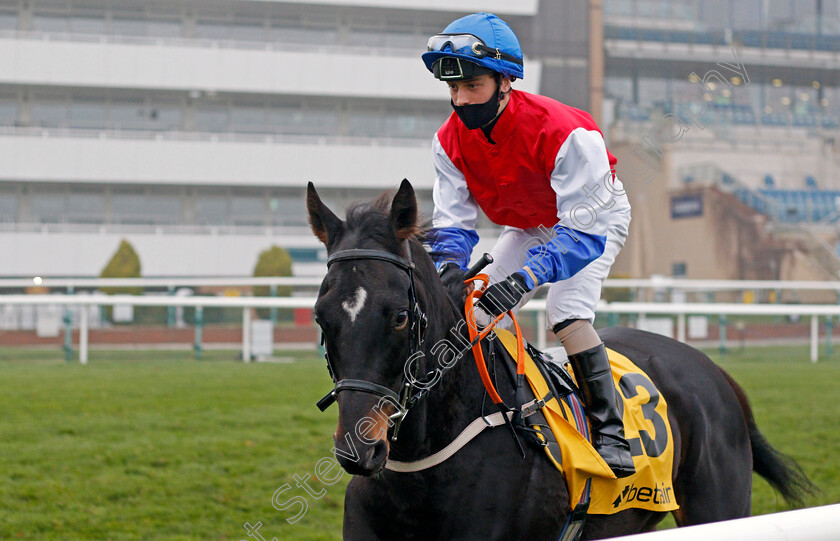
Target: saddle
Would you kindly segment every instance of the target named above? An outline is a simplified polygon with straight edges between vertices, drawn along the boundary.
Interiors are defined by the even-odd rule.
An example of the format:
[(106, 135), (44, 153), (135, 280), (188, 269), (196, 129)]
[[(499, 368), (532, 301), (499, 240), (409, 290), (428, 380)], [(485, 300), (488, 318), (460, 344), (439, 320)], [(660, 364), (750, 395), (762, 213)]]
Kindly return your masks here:
[[(616, 385), (622, 396), (626, 437), (631, 447), (637, 474), (618, 480), (592, 445), (584, 407), (564, 350), (558, 347), (542, 352), (525, 342), (525, 376), (528, 382), (528, 394), (521, 407), (524, 426), (520, 424), (517, 432), (527, 441), (544, 449), (547, 457), (564, 476), (569, 490), (571, 507), (575, 512), (593, 514), (613, 514), (633, 507), (655, 511), (670, 511), (678, 508), (674, 497), (672, 481), (673, 440), (667, 414), (667, 404), (649, 378), (625, 356), (607, 349)], [(514, 334), (497, 328), (490, 336), (488, 366), (495, 365), (495, 356), (502, 357), (504, 369), (515, 381), (517, 343)]]

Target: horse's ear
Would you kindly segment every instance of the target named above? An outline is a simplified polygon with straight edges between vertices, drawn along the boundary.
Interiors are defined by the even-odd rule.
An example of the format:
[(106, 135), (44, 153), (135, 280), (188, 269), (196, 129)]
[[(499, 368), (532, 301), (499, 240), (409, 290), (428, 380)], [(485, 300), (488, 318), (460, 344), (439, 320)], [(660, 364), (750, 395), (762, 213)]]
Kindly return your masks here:
[(399, 188), (394, 197), (391, 207), (391, 219), (399, 239), (403, 240), (419, 232), (417, 223), (418, 215), (417, 204), (414, 190), (408, 179), (403, 179)]
[(307, 186), (307, 195), (306, 199), (309, 222), (313, 232), (318, 239), (327, 246), (336, 240), (343, 230), (343, 222), (323, 203), (318, 195), (312, 182), (309, 182)]

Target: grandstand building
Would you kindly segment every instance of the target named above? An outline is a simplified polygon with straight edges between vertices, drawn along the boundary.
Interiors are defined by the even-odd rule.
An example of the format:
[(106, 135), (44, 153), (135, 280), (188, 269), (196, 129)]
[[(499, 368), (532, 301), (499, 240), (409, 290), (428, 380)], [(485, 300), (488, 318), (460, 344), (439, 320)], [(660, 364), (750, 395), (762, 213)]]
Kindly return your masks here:
[[(430, 156), (430, 136), (451, 111), (445, 88), (425, 71), (419, 58), (427, 39), (456, 17), (472, 11), (494, 11), (510, 23), (521, 39), (526, 56), (525, 78), (514, 87), (544, 94), (591, 112), (603, 129), (635, 209), (631, 237), (615, 268), (616, 274), (641, 277), (657, 274), (713, 278), (837, 277), (836, 232), (840, 183), (834, 176), (840, 118), (840, 0), (574, 0), (472, 1), (414, 0), (316, 0), (305, 2), (250, 0), (0, 0), (0, 276), (96, 276), (124, 237), (140, 254), (144, 276), (250, 275), (259, 252), (276, 243), (291, 249), (297, 274), (323, 273), (323, 250), (307, 230), (303, 198), (305, 183), (313, 180), (327, 203), (338, 209), (353, 200), (368, 198), (408, 177), (416, 187), (425, 213), (430, 215), (433, 172)], [(492, 245), (494, 225), (484, 219), (483, 250)]]
[(609, 142), (635, 211), (631, 237), (614, 272), (631, 276), (670, 275), (694, 278), (813, 279), (838, 279), (837, 222), (840, 212), (840, 180), (835, 172), (840, 155), (836, 144), (840, 113), (840, 1), (735, 0), (658, 2), (608, 0), (604, 2), (605, 110), (612, 109)]

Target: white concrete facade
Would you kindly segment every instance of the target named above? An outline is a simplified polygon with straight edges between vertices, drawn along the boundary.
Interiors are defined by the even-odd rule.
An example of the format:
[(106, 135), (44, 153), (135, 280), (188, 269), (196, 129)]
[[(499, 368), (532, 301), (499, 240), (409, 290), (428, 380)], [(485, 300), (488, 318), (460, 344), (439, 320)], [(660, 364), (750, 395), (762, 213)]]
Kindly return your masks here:
[[(448, 111), (446, 86), (432, 77), (419, 59), (428, 36), (447, 21), (469, 12), (490, 11), (523, 24), (538, 15), (539, 1), (470, 0), (456, 5), (442, 0), (315, 0), (310, 2), (229, 0), (203, 5), (181, 0), (111, 4), (105, 0), (81, 4), (72, 0), (52, 4), (0, 6), (1, 15), (15, 17), (15, 27), (0, 27), (0, 254), (0, 276), (97, 276), (123, 237), (131, 241), (140, 256), (145, 276), (218, 276), (250, 275), (258, 253), (273, 244), (316, 251), (320, 245), (312, 235), (300, 228), (304, 186), (312, 180), (327, 200), (351, 201), (353, 190), (377, 191), (394, 188), (403, 177), (411, 180), (427, 207), (434, 176), (430, 150), (433, 127), (425, 112)], [(272, 189), (281, 189), (281, 210), (296, 204), (294, 227), (279, 225), (270, 218), (253, 220), (267, 226), (239, 227), (229, 219), (212, 235), (210, 226), (193, 217), (202, 197), (253, 198)], [(225, 114), (268, 110), (279, 103), (315, 128), (298, 133), (279, 126), (274, 133), (238, 131), (234, 123), (211, 132), (192, 120), (202, 100), (208, 107), (226, 103)], [(157, 115), (160, 102), (177, 110), (175, 126), (126, 127), (115, 121), (81, 127), (71, 122), (81, 110), (112, 119), (113, 107), (121, 107), (122, 119), (133, 110), (120, 103), (145, 103), (145, 114)], [(150, 213), (152, 223), (119, 220), (116, 198), (143, 200), (141, 194), (155, 193), (148, 204), (168, 197), (179, 198), (177, 216), (157, 227), (153, 222), (162, 212)], [(542, 76), (542, 61), (526, 57), (526, 78), (515, 83), (515, 88), (539, 93)], [(378, 133), (376, 128), (354, 132), (364, 119), (393, 124), (403, 109), (411, 130)], [(70, 218), (46, 215), (35, 210), (86, 198)], [(224, 26), (238, 27), (238, 38), (208, 38), (200, 32)], [(365, 43), (377, 32), (387, 32), (386, 46)], [(79, 214), (92, 202), (99, 209), (88, 222)], [(270, 29), (275, 33), (242, 36), (243, 28)], [(298, 42), (294, 36), (312, 27), (315, 38)], [(37, 108), (61, 113), (44, 121)], [(488, 231), (480, 248), (488, 249), (495, 235)], [(295, 269), (309, 275), (315, 268), (306, 262)], [(297, 16), (309, 26), (285, 26)], [(129, 29), (149, 24), (146, 34)], [(331, 118), (342, 128), (330, 133)], [(260, 26), (260, 13), (273, 17)], [(248, 18), (241, 27), (238, 13)]]

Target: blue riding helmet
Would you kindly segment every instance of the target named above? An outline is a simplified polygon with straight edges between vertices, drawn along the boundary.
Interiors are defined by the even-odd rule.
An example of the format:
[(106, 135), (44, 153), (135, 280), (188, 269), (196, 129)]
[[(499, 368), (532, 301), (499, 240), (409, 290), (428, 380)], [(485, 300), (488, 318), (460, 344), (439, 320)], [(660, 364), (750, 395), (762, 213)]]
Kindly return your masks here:
[[(515, 34), (506, 22), (493, 14), (481, 12), (465, 16), (450, 23), (442, 33), (431, 37), (427, 45), (428, 51), (422, 54), (423, 61), (430, 72), (435, 73), (434, 64), (443, 57), (465, 60), (504, 75), (512, 80), (516, 78), (523, 78), (523, 57), (520, 44)], [(440, 68), (435, 77), (454, 79), (467, 77), (440, 77)]]

